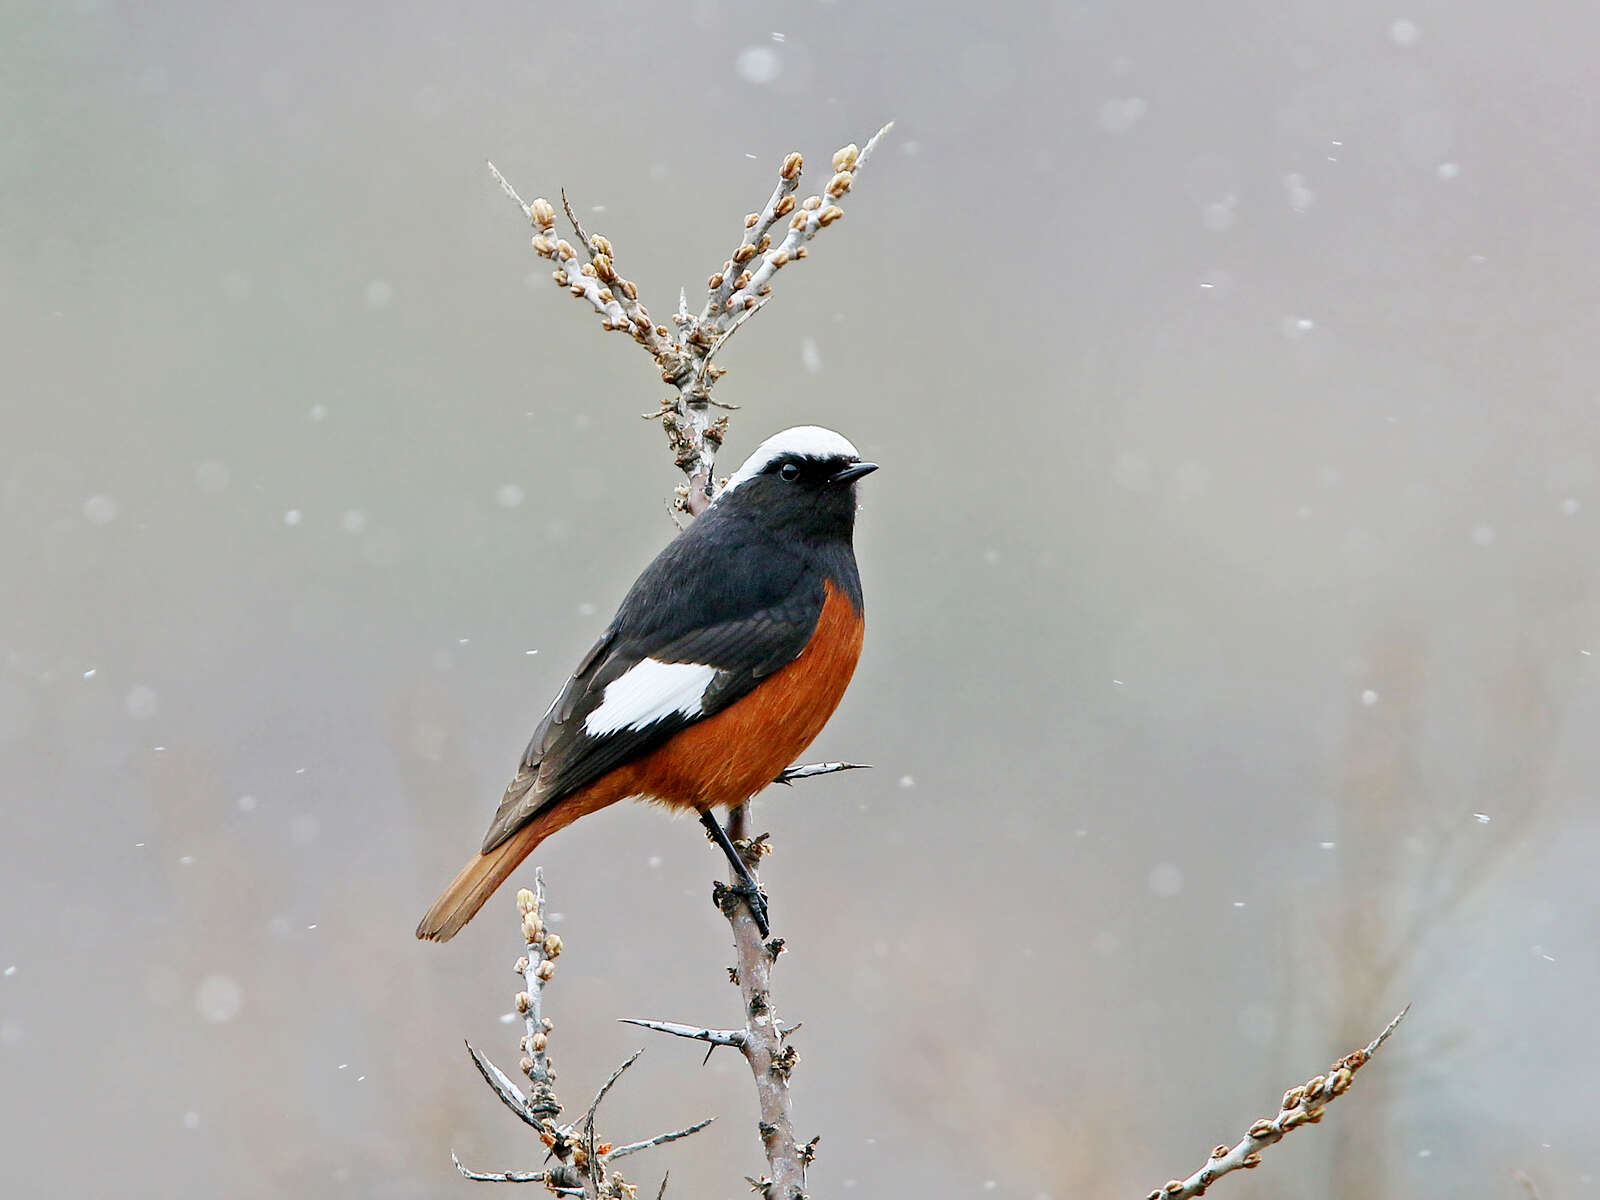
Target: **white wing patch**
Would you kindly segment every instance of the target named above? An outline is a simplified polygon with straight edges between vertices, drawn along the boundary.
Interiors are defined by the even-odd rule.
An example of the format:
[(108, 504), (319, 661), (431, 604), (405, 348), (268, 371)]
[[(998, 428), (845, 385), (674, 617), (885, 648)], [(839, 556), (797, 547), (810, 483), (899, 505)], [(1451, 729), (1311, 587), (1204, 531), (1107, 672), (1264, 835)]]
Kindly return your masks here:
[(585, 717), (584, 730), (588, 736), (596, 737), (625, 730), (638, 730), (673, 715), (696, 716), (701, 712), (703, 696), (718, 672), (714, 666), (690, 663), (665, 663), (646, 657), (605, 688), (601, 704)]
[(778, 458), (791, 455), (824, 461), (835, 458), (858, 459), (859, 455), (854, 445), (837, 432), (816, 426), (803, 426), (786, 429), (770, 437), (754, 450), (741, 466), (729, 479), (720, 495), (725, 494), (744, 482), (758, 475)]

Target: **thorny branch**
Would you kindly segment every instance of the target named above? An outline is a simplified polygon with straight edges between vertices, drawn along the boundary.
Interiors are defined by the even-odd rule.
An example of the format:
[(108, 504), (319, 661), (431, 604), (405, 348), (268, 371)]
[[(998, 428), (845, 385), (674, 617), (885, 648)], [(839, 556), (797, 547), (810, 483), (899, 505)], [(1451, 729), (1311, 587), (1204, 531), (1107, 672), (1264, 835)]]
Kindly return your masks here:
[[(704, 510), (715, 494), (714, 459), (726, 433), (726, 417), (712, 419), (710, 407), (731, 408), (712, 399), (711, 390), (726, 369), (712, 361), (738, 328), (765, 305), (777, 272), (808, 255), (807, 242), (844, 215), (842, 204), (869, 157), (892, 128), (892, 122), (882, 127), (862, 148), (850, 143), (832, 155), (833, 174), (822, 191), (796, 203), (803, 163), (800, 153), (788, 154), (779, 168), (777, 184), (761, 211), (746, 215), (744, 235), (732, 255), (707, 279), (707, 298), (698, 315), (690, 312), (684, 295), (671, 319), (676, 330), (654, 320), (639, 298), (638, 286), (618, 273), (614, 247), (608, 238), (583, 230), (563, 192), (562, 205), (579, 245), (575, 247), (557, 233), (557, 208), (542, 196), (528, 204), (491, 162), (487, 167), (506, 195), (516, 202), (533, 225), (532, 249), (554, 265), (553, 281), (593, 307), (605, 330), (625, 331), (653, 357), (663, 381), (675, 389), (648, 418), (662, 420), (675, 461), (688, 481), (679, 487), (675, 508), (685, 520)], [(774, 245), (774, 228), (787, 218), (787, 225)]]
[(798, 765), (785, 769), (773, 782), (789, 786), (796, 780), (834, 773), (868, 768), (869, 764), (862, 764), (837, 761)]
[(1202, 1195), (1215, 1180), (1236, 1170), (1260, 1166), (1262, 1149), (1279, 1141), (1296, 1128), (1321, 1121), (1326, 1106), (1350, 1088), (1356, 1072), (1368, 1062), (1398, 1026), (1409, 1010), (1408, 1005), (1366, 1046), (1334, 1062), (1326, 1074), (1320, 1074), (1286, 1092), (1277, 1115), (1256, 1121), (1239, 1141), (1231, 1147), (1219, 1145), (1213, 1150), (1207, 1164), (1185, 1179), (1171, 1181), (1149, 1193), (1146, 1200), (1188, 1200)]
[[(714, 888), (713, 897), (730, 925), (737, 956), (736, 979), (741, 995), (745, 1017), (742, 1051), (751, 1070), (758, 1097), (760, 1115), (758, 1130), (768, 1159), (769, 1175), (751, 1185), (760, 1189), (765, 1200), (805, 1200), (806, 1169), (815, 1158), (817, 1139), (801, 1145), (794, 1132), (789, 1085), (790, 1076), (800, 1057), (788, 1040), (794, 1029), (784, 1031), (780, 1026), (771, 984), (771, 971), (784, 947), (782, 938), (763, 940), (750, 909), (730, 887)], [(753, 876), (769, 847), (765, 833), (752, 839), (742, 836), (748, 808), (742, 806), (729, 818), (736, 844)]]
[[(794, 1133), (789, 1078), (800, 1057), (788, 1040), (800, 1026), (785, 1027), (779, 1022), (771, 984), (771, 971), (785, 944), (781, 938), (763, 939), (736, 877), (732, 884), (715, 883), (712, 899), (730, 924), (738, 963), (729, 974), (740, 990), (745, 1021), (742, 1029), (715, 1029), (631, 1018), (627, 1022), (690, 1040), (709, 1043), (708, 1055), (719, 1046), (736, 1047), (744, 1056), (755, 1080), (759, 1109), (758, 1132), (769, 1164), (764, 1178), (747, 1180), (766, 1200), (804, 1200), (806, 1169), (815, 1158), (818, 1138), (802, 1145)], [(754, 877), (762, 857), (771, 850), (766, 835), (745, 837), (746, 805), (730, 814), (729, 832)], [(797, 778), (829, 771), (798, 769)], [(821, 764), (823, 768), (841, 769), (845, 764)]]
[(539, 1171), (480, 1172), (469, 1169), (452, 1153), (452, 1160), (462, 1176), (476, 1181), (518, 1183), (543, 1182), (553, 1193), (599, 1200), (631, 1200), (634, 1189), (610, 1165), (617, 1159), (690, 1136), (711, 1124), (710, 1120), (616, 1148), (596, 1136), (595, 1121), (601, 1102), (643, 1051), (639, 1051), (619, 1066), (601, 1087), (580, 1121), (569, 1125), (558, 1121), (562, 1110), (554, 1088), (556, 1075), (548, 1056), (548, 1040), (554, 1024), (543, 1012), (543, 995), (564, 946), (561, 937), (546, 929), (546, 898), (542, 871), (535, 871), (536, 891), (520, 890), (516, 899), (526, 951), (514, 966), (527, 988), (516, 995), (515, 1008), (524, 1016), (527, 1030), (519, 1042), (523, 1055), (519, 1065), (532, 1087), (528, 1093), (472, 1046), (467, 1047), (473, 1061), (497, 1097), (522, 1120), (537, 1130), (554, 1163)]

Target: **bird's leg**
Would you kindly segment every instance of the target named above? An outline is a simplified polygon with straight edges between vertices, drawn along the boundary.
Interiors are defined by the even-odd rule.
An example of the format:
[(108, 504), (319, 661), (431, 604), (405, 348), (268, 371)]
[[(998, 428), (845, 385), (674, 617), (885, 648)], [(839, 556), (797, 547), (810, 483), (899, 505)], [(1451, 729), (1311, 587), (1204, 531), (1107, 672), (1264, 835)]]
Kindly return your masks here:
[(702, 812), (700, 820), (711, 840), (721, 849), (734, 873), (741, 882), (735, 890), (745, 899), (762, 938), (769, 936), (770, 930), (765, 899), (750, 869), (722, 826), (710, 810)]

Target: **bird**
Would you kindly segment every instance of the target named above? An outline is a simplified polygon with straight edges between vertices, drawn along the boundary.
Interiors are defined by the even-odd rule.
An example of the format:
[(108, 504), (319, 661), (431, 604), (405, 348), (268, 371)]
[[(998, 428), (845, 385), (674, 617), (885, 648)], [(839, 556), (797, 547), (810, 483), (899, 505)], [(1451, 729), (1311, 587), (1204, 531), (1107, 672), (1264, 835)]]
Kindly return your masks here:
[(661, 550), (634, 582), (608, 626), (581, 661), (537, 725), (480, 847), (420, 920), (415, 936), (440, 943), (454, 937), (537, 845), (575, 820), (632, 796), (696, 813), (737, 872), (763, 937), (768, 933), (764, 901), (713, 810), (743, 803), (778, 777), (816, 737), (840, 702), (856, 668), (864, 638), (862, 585), (853, 546), (858, 481), (875, 470), (840, 433), (812, 425), (782, 430), (758, 445), (706, 509)]

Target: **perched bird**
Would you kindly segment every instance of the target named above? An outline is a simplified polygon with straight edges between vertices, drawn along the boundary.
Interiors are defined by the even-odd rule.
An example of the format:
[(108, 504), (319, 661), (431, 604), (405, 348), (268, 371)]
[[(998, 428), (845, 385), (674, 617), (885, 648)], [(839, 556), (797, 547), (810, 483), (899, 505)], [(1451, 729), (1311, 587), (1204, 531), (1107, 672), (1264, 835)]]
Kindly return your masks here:
[(609, 626), (583, 659), (537, 727), (477, 853), (430, 908), (415, 930), (420, 939), (447, 941), (471, 919), (500, 884), (543, 840), (579, 818), (630, 796), (695, 811), (745, 882), (753, 913), (766, 934), (761, 897), (711, 809), (742, 803), (775, 779), (816, 737), (840, 701), (855, 669), (863, 641), (863, 598), (852, 540), (857, 505), (856, 481), (875, 470), (842, 435), (819, 427), (796, 427), (778, 433), (757, 447), (707, 509), (662, 550), (631, 587)]

